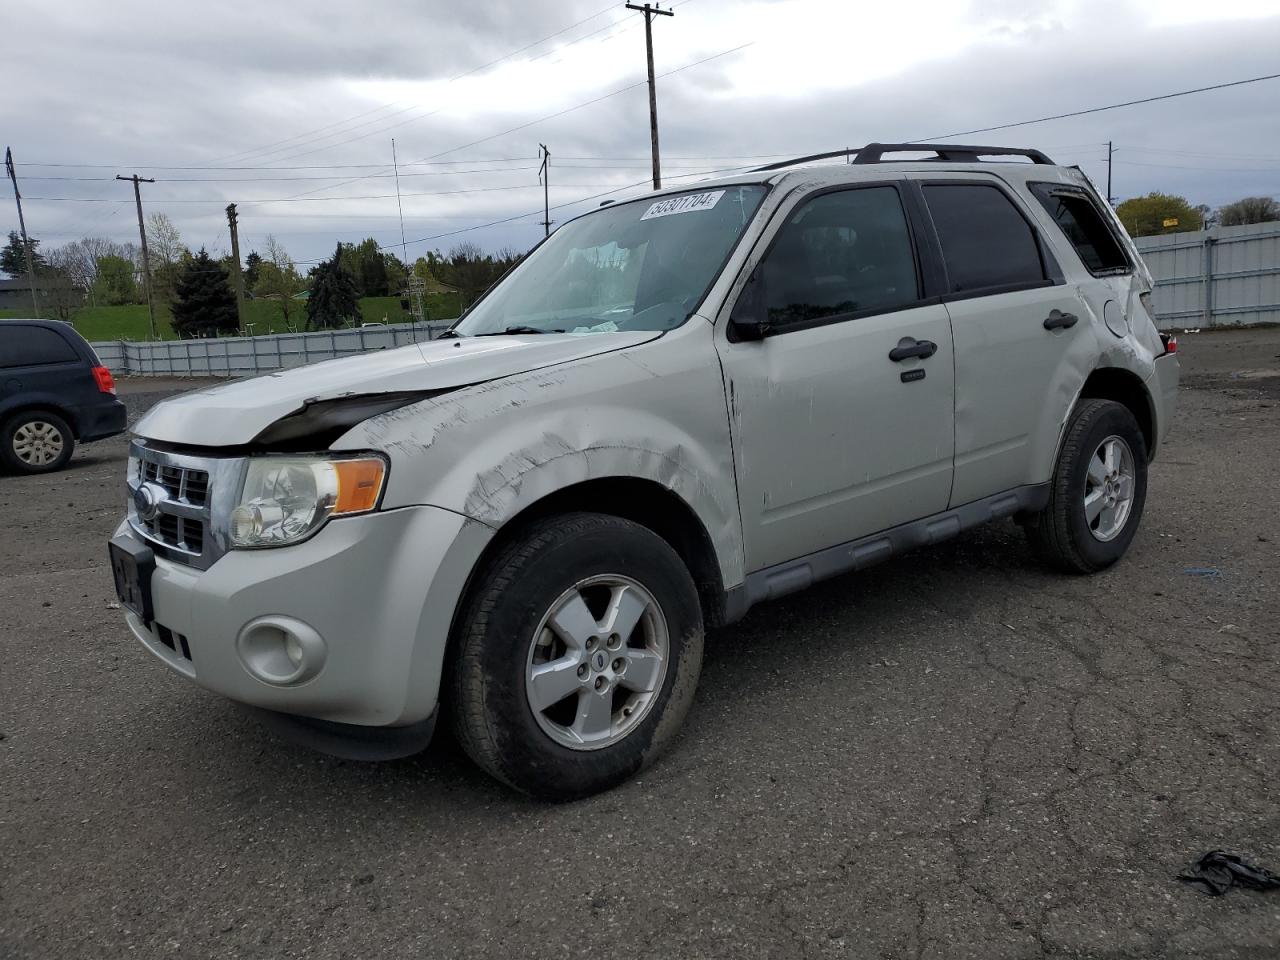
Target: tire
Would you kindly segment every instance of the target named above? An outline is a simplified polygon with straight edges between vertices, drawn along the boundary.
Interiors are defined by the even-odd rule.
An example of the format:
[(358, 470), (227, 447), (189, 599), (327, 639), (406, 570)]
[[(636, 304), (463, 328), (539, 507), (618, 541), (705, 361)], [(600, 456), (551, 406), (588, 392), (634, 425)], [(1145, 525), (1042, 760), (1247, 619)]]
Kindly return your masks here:
[[(605, 514), (575, 513), (537, 522), (501, 550), (477, 577), (453, 630), (448, 713), (460, 745), (481, 768), (518, 790), (543, 799), (569, 800), (612, 788), (653, 762), (676, 735), (691, 705), (701, 666), (704, 636), (700, 604), (694, 583), (679, 555), (661, 538), (638, 524)], [(615, 607), (618, 632), (609, 631)]]
[(24, 411), (8, 419), (0, 432), (0, 461), (11, 471), (22, 474), (37, 474), (53, 472), (64, 467), (71, 457), (75, 446), (74, 434), (66, 421), (58, 415), (47, 411)]
[[(1081, 400), (1073, 410), (1053, 475), (1048, 505), (1025, 526), (1032, 544), (1044, 561), (1066, 572), (1094, 573), (1112, 565), (1126, 552), (1138, 528), (1145, 501), (1147, 481), (1147, 451), (1144, 437), (1133, 414), (1120, 403), (1097, 399)], [(1108, 454), (1115, 455), (1118, 466), (1113, 476), (1105, 459)]]

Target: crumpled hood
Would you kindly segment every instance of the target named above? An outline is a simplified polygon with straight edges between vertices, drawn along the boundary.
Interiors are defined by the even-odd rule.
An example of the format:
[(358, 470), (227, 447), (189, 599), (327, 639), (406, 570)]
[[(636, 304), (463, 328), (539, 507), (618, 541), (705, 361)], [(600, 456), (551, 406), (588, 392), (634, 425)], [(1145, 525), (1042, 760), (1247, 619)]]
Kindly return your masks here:
[(346, 397), (417, 391), (436, 391), (471, 385), (642, 344), (661, 336), (660, 331), (638, 331), (578, 336), (567, 334), (514, 335), (440, 340), (327, 361), (195, 391), (159, 403), (135, 425), (134, 432), (144, 438), (175, 443), (216, 447), (246, 444), (277, 420), (302, 409), (306, 403)]

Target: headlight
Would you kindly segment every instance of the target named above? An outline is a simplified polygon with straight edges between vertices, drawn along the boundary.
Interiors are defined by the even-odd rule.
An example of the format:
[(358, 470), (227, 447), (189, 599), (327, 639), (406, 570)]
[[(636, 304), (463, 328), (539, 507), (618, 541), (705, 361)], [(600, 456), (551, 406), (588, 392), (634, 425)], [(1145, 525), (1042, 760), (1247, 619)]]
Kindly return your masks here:
[(287, 545), (307, 538), (332, 517), (368, 512), (378, 505), (387, 467), (381, 458), (341, 459), (263, 457), (249, 460), (239, 501), (231, 516), (231, 544), (236, 547), (261, 547)]

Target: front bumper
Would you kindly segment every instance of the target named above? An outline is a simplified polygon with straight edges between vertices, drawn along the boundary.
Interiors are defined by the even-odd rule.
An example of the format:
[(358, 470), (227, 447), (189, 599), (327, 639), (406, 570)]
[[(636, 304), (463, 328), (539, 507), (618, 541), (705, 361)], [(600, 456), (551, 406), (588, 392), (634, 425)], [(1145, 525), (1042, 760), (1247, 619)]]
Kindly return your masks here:
[[(154, 620), (149, 624), (126, 612), (127, 625), (144, 647), (175, 671), (206, 688), (248, 706), (335, 723), (368, 726), (411, 726), (427, 720), (435, 709), (446, 642), (454, 613), (472, 568), (493, 532), (484, 525), (438, 507), (417, 506), (330, 521), (314, 538), (289, 547), (230, 551), (205, 571), (158, 557), (151, 581)], [(253, 672), (253, 646), (245, 639), (262, 623), (297, 625), (317, 668), (295, 683), (268, 682)], [(136, 538), (126, 522), (115, 533)]]

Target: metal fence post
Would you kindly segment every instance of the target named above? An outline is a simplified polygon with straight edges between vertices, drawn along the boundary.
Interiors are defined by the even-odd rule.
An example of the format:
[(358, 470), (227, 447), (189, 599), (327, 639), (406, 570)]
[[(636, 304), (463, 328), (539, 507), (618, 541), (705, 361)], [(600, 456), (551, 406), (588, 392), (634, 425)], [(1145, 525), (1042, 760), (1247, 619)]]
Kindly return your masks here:
[(1203, 269), (1204, 283), (1203, 326), (1214, 326), (1213, 304), (1214, 298), (1213, 281), (1213, 246), (1216, 238), (1207, 232), (1204, 241), (1204, 262)]

